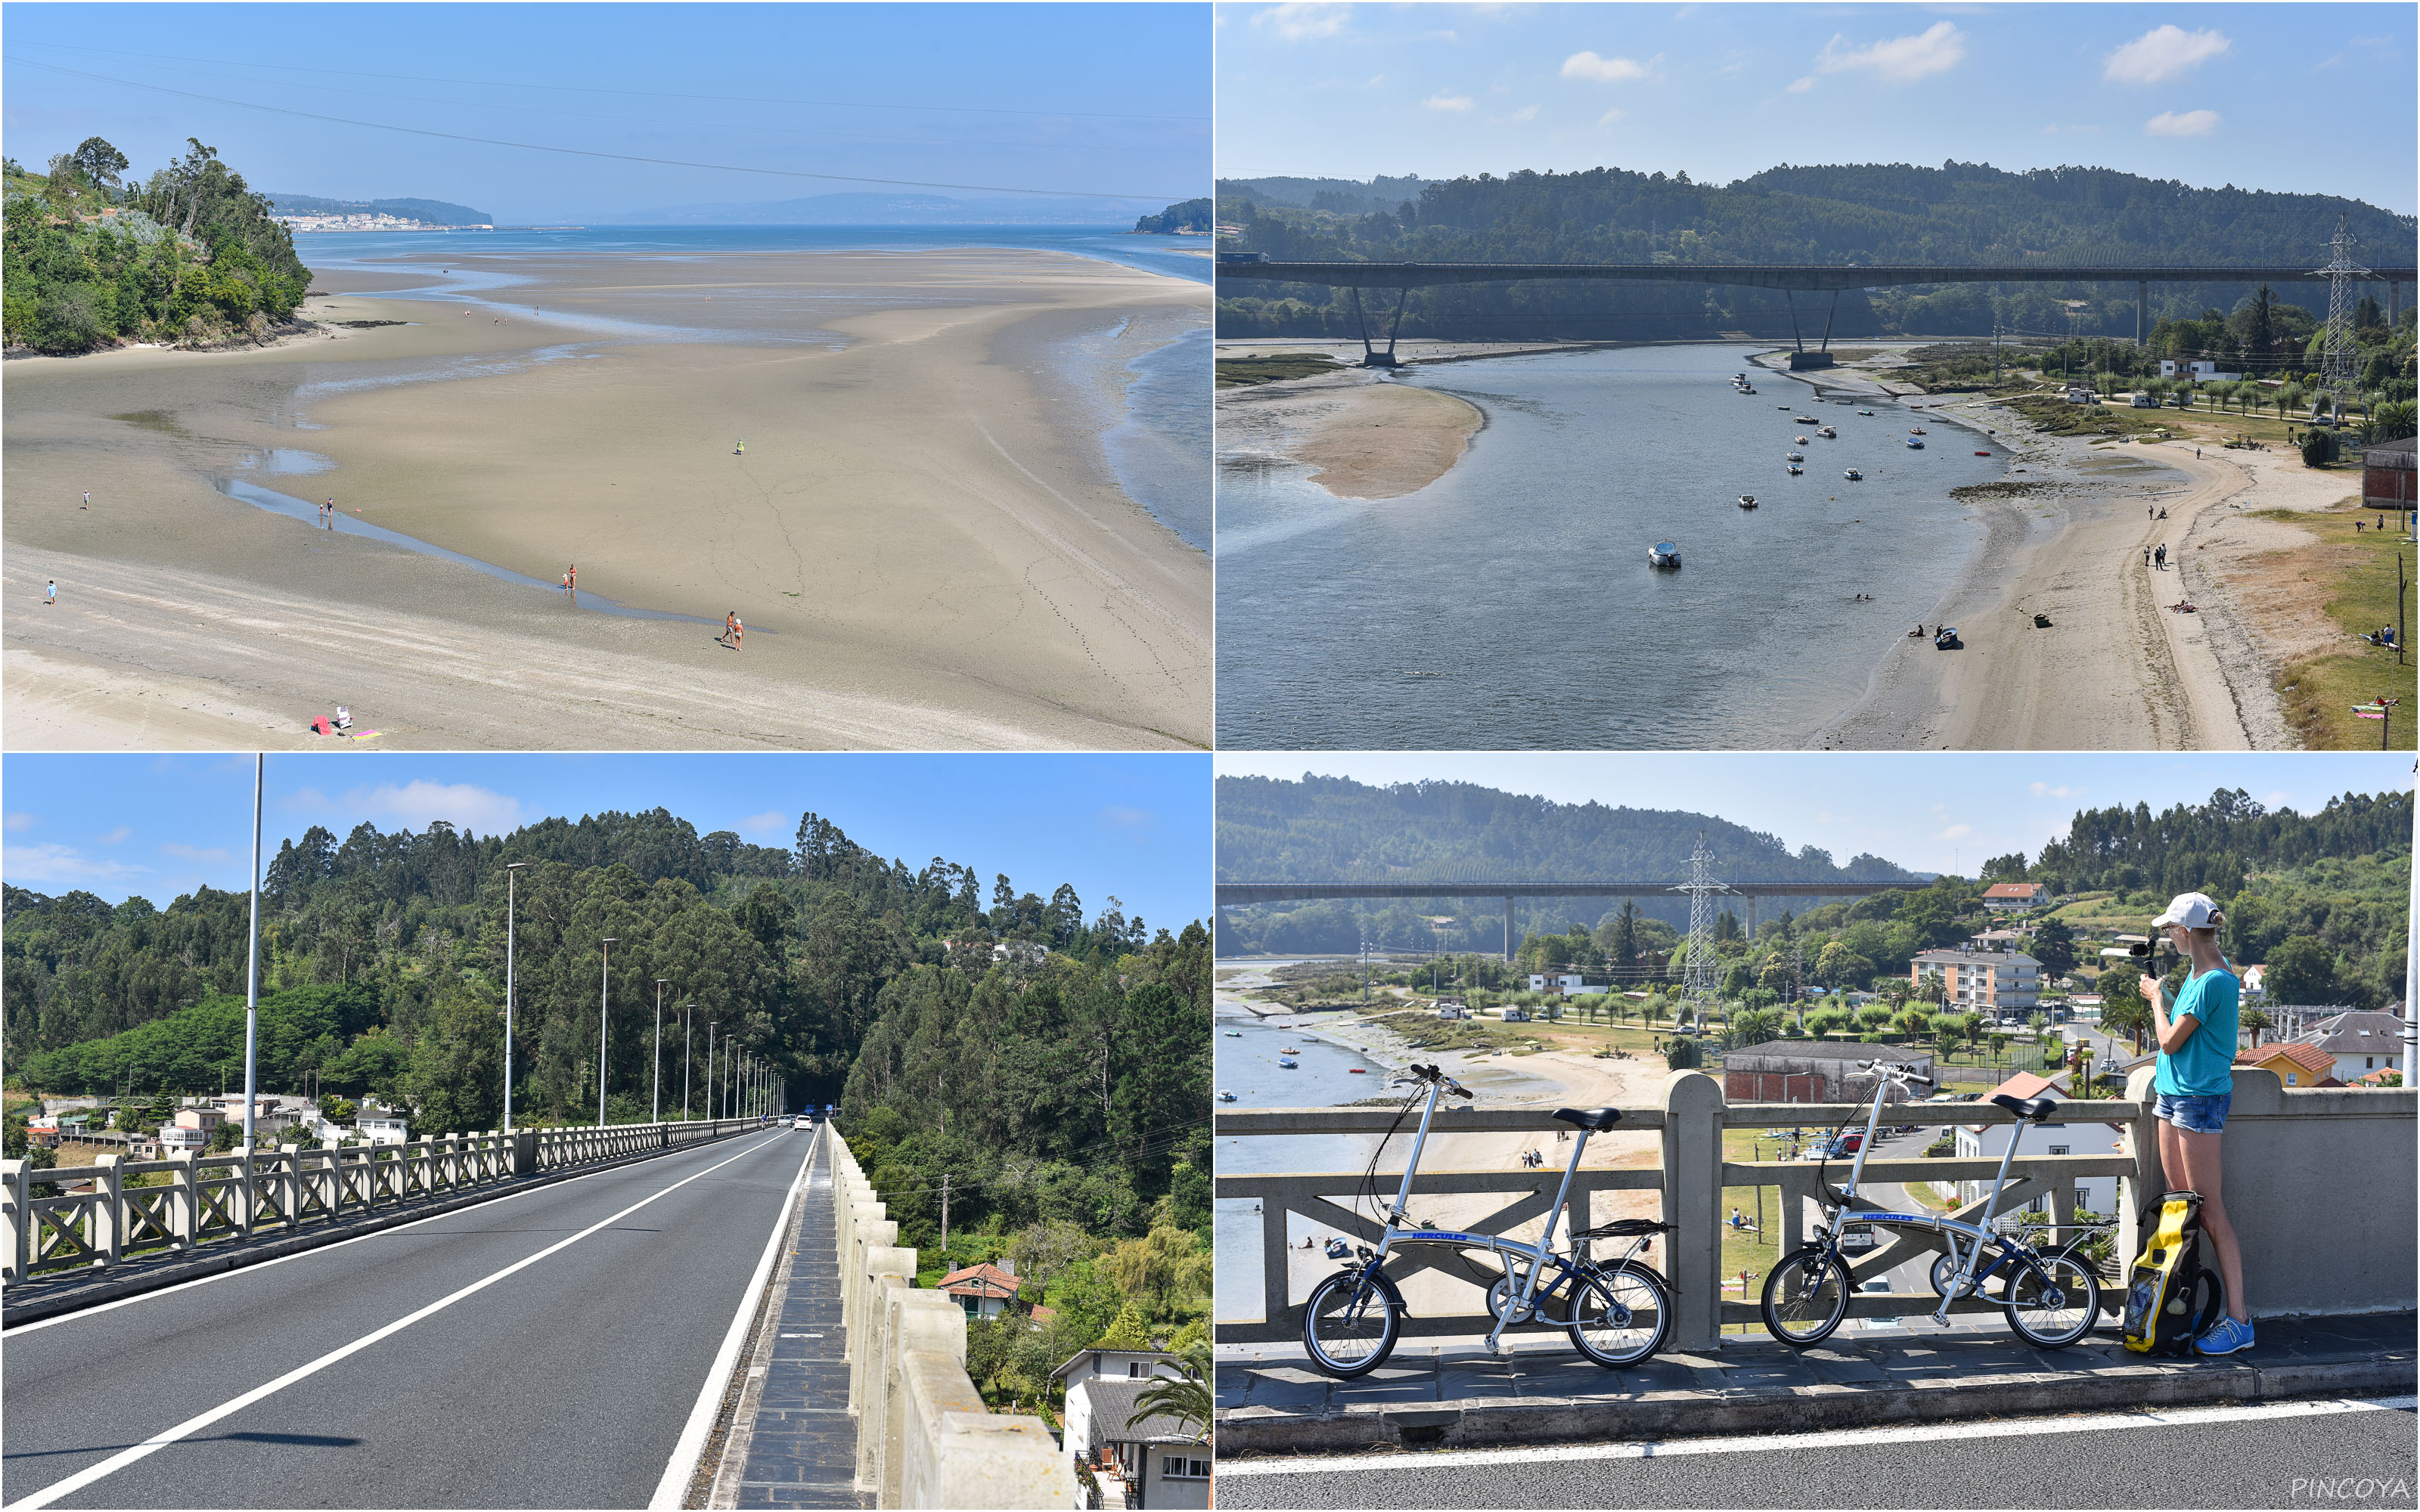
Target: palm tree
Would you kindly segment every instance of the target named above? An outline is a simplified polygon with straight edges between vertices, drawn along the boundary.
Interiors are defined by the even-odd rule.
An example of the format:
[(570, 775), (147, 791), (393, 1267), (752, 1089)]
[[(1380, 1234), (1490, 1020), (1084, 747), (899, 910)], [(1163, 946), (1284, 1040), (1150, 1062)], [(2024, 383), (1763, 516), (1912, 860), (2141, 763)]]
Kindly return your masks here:
[(2251, 1033), (2251, 1047), (2256, 1049), (2259, 1046), (2261, 1032), (2273, 1026), (2275, 1019), (2266, 1009), (2256, 1007), (2242, 1009), (2239, 1015), (2241, 1026)]
[(1140, 1394), (1125, 1426), (1130, 1430), (1151, 1416), (1163, 1414), (1195, 1434), (1207, 1433), (1211, 1416), (1212, 1396), (1209, 1381), (1212, 1353), (1207, 1341), (1190, 1344), (1177, 1355), (1182, 1379), (1156, 1378), (1149, 1389)]
[(2137, 996), (2104, 1001), (2101, 1017), (2101, 1027), (2112, 1036), (2126, 1035), (2130, 1037), (2136, 1054), (2141, 1054), (2144, 1032), (2152, 1026), (2154, 1021), (2149, 1003)]

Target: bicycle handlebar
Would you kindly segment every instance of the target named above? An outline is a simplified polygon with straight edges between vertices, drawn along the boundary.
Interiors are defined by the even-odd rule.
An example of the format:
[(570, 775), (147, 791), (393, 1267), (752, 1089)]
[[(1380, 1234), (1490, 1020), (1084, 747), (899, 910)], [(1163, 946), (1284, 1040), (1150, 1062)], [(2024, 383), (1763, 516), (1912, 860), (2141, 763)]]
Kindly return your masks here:
[(1425, 1065), (1416, 1064), (1409, 1068), (1405, 1075), (1391, 1079), (1388, 1085), (1393, 1086), (1411, 1084), (1435, 1084), (1450, 1094), (1472, 1100), (1475, 1095), (1452, 1078), (1443, 1073), (1440, 1067), (1435, 1064)]
[(1858, 1069), (1862, 1071), (1883, 1070), (1886, 1079), (1916, 1083), (1929, 1087), (1937, 1085), (1935, 1079), (1916, 1072), (1903, 1064), (1877, 1059), (1857, 1062)]

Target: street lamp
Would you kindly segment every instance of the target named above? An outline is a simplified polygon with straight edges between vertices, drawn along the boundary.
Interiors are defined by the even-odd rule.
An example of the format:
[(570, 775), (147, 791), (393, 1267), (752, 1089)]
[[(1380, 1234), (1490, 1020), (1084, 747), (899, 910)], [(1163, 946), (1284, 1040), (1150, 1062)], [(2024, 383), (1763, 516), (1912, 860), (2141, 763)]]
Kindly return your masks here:
[(683, 1118), (684, 1124), (690, 1119), (690, 1043), (692, 1001), (682, 1004), (684, 1038)]
[(651, 1094), (651, 1122), (660, 1122), (660, 1072), (662, 990), (670, 979), (657, 979), (659, 993), (656, 1014), (653, 1088)]
[(713, 1122), (717, 1115), (719, 1083), (716, 1076), (716, 1031), (720, 1021), (709, 1021), (709, 1050), (707, 1078), (708, 1099), (708, 1119)]
[(602, 942), (604, 962), (600, 976), (599, 1102), (598, 1106), (598, 1128), (604, 1128), (606, 1120), (606, 1058), (609, 1026), (607, 1017), (610, 1002), (610, 946), (617, 941), (616, 937), (605, 937)]
[(532, 863), (506, 863), (508, 885), (507, 983), (506, 1024), (504, 1036), (504, 1132), (508, 1134), (512, 1132), (513, 1056), (515, 1029), (515, 907), (517, 900), (517, 872)]

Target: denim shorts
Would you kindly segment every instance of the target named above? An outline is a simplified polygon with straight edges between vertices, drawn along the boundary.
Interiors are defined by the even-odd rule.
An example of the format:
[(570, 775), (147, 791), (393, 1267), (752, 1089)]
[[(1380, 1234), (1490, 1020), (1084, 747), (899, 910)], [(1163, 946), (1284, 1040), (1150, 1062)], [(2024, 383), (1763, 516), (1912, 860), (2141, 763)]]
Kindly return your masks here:
[(2223, 1129), (2231, 1104), (2231, 1093), (2208, 1095), (2155, 1093), (2155, 1117), (2169, 1122), (2184, 1132), (2202, 1134), (2219, 1134)]

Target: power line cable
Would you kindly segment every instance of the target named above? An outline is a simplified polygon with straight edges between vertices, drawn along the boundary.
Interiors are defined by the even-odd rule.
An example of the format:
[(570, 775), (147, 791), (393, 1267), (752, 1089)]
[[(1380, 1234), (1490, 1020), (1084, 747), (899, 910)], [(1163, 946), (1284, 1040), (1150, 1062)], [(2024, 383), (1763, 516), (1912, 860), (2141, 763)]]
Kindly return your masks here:
[(605, 160), (816, 180), (1076, 198), (1118, 198), (1143, 201), (1171, 201), (1192, 196), (1156, 193), (1057, 190), (843, 175), (675, 160), (519, 142), (360, 120), (239, 100), (104, 76), (28, 59), (7, 58), (11, 61), (69, 75), (223, 105), (335, 124), (484, 145)]
[(522, 81), (479, 81), (268, 64), (253, 61), (201, 59), (36, 41), (23, 45), (210, 66), (273, 68), (295, 71), (451, 84), (521, 91), (530, 89), (739, 103), (760, 103), (823, 108), (873, 109), (916, 112), (1051, 116), (1081, 118), (1207, 122), (1208, 116), (907, 104), (884, 102), (798, 100), (628, 90), (600, 86), (552, 85)]

